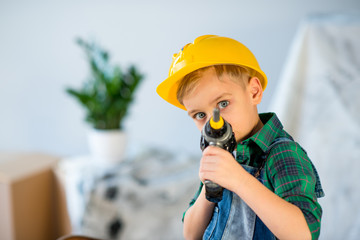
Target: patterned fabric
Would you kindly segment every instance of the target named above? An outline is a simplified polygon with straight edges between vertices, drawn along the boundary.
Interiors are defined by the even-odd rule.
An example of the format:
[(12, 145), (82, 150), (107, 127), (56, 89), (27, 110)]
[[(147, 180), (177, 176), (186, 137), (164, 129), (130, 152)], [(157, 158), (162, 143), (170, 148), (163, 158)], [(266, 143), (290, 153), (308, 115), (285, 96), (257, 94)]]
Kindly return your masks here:
[[(293, 141), (287, 141), (276, 145), (270, 150), (269, 146), (278, 138), (288, 138), (292, 140), (292, 138), (284, 129), (277, 116), (273, 113), (260, 114), (261, 120), (265, 125), (258, 133), (246, 140), (238, 144), (236, 152), (236, 160), (241, 164), (256, 167), (260, 167), (263, 161), (262, 157), (269, 149), (270, 151), (267, 158), (264, 167), (266, 173), (264, 177), (264, 185), (276, 194), (285, 200), (299, 207), (303, 213), (310, 229), (313, 239), (318, 239), (320, 232), (320, 226), (322, 210), (316, 198), (324, 196), (316, 170), (306, 153), (299, 144)], [(189, 206), (193, 205), (200, 193), (202, 182), (198, 191)]]

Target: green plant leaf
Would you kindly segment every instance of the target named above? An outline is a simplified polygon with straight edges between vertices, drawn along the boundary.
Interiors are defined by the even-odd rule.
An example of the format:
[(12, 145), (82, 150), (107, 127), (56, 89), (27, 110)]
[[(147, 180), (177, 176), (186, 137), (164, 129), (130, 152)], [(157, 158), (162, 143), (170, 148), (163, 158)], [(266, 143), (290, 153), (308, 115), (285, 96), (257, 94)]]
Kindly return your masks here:
[(95, 128), (100, 129), (121, 129), (123, 125), (123, 121), (127, 114), (129, 106), (133, 101), (135, 92), (140, 82), (143, 80), (144, 76), (137, 69), (134, 65), (130, 66), (125, 72), (119, 66), (110, 64), (110, 54), (94, 42), (88, 42), (80, 38), (75, 41), (83, 50), (85, 52), (89, 66), (90, 74), (80, 89), (68, 88), (65, 90), (69, 95), (73, 97), (85, 108), (86, 112), (85, 120)]

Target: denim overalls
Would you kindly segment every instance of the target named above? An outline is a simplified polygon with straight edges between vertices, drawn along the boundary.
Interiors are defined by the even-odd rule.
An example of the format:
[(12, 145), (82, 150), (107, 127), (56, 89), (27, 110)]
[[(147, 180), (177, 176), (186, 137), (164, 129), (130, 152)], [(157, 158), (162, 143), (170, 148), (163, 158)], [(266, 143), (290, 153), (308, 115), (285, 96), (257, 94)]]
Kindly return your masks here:
[[(226, 240), (230, 239), (243, 240), (267, 240), (276, 239), (276, 238), (255, 213), (240, 197), (226, 189), (223, 190), (223, 199), (219, 202), (218, 202), (214, 208), (213, 215), (211, 220), (203, 235), (203, 240), (218, 240), (222, 239)], [(262, 183), (264, 183), (264, 169), (260, 169), (245, 165), (242, 165), (245, 170), (254, 176), (259, 169), (261, 174), (258, 174), (257, 179)], [(269, 147), (262, 157), (265, 161), (273, 146), (282, 142), (293, 141), (287, 138), (277, 138)], [(313, 165), (314, 172), (317, 180), (315, 190), (318, 197), (323, 194), (318, 174), (314, 166)]]

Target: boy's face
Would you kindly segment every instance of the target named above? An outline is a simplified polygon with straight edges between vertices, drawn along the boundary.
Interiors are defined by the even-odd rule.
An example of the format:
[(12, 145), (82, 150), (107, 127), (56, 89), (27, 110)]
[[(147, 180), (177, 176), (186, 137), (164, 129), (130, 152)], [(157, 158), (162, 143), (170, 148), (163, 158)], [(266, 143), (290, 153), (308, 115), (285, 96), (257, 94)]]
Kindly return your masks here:
[(194, 121), (198, 129), (201, 130), (206, 122), (211, 118), (214, 107), (219, 107), (221, 116), (231, 124), (237, 142), (244, 140), (256, 133), (262, 125), (257, 112), (257, 104), (260, 103), (262, 95), (262, 90), (260, 82), (257, 78), (253, 78), (244, 86), (230, 79), (228, 75), (225, 72), (221, 80), (219, 80), (214, 69), (210, 68), (204, 72), (199, 80), (195, 90), (183, 98), (183, 103), (187, 110), (188, 114)]

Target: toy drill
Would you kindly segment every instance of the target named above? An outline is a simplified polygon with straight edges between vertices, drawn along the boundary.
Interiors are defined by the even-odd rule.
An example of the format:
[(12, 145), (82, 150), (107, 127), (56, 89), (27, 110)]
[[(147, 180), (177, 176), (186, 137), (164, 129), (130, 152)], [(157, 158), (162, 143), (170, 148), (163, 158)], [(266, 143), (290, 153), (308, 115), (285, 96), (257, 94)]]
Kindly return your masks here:
[[(202, 130), (201, 134), (200, 147), (202, 151), (209, 145), (219, 147), (228, 151), (231, 153), (233, 152), (237, 144), (231, 125), (227, 122), (220, 116), (220, 112), (218, 108), (213, 109), (213, 115), (209, 121), (205, 125)], [(223, 188), (219, 185), (215, 183), (208, 180), (204, 181), (206, 193), (206, 199), (212, 202), (216, 203), (222, 200)]]

